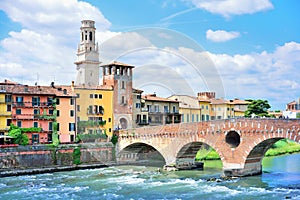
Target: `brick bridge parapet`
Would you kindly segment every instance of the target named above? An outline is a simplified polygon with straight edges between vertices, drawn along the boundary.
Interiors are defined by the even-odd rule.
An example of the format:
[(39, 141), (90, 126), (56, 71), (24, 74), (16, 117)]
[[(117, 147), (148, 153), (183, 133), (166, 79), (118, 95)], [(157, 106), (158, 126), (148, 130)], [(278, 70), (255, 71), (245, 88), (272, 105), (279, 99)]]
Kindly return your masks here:
[(259, 119), (240, 118), (236, 119), (220, 120), (191, 123), (183, 123), (158, 126), (145, 127), (127, 130), (119, 130), (119, 140), (117, 148), (117, 154), (120, 153), (132, 144), (145, 144), (150, 146), (157, 150), (163, 157), (167, 165), (177, 163), (180, 158), (189, 158), (193, 153), (193, 160), (197, 152), (194, 150), (202, 144), (206, 144), (214, 148), (221, 158), (225, 175), (235, 175), (240, 176), (256, 174), (260, 174), (262, 169), (261, 164), (262, 159), (266, 151), (277, 141), (284, 138), (300, 142), (300, 119), (275, 119), (263, 118)]

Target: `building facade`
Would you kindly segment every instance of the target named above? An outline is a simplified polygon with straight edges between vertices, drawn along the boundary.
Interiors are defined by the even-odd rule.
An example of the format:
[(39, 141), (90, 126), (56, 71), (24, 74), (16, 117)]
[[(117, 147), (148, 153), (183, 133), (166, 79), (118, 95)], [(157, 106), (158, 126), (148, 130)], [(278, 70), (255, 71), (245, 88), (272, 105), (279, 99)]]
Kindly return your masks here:
[(148, 118), (148, 113), (147, 109), (143, 108), (145, 107), (145, 101), (146, 100), (142, 99), (142, 95), (143, 91), (142, 90), (134, 89), (133, 90), (133, 124), (133, 128), (135, 128), (143, 126), (149, 125)]
[(179, 112), (181, 115), (181, 122), (199, 122), (201, 121), (201, 117), (202, 111), (199, 105), (198, 100), (196, 97), (194, 97), (186, 95), (173, 95), (167, 98), (172, 100), (179, 101)]
[(88, 87), (76, 86), (75, 91), (77, 98), (77, 103), (76, 107), (77, 119), (78, 134), (105, 134), (112, 137), (113, 131), (113, 88), (111, 87), (100, 86), (92, 87)]
[[(0, 119), (6, 134), (11, 123), (20, 128), (27, 128), (28, 130), (26, 133), (29, 139), (30, 144), (47, 143), (51, 143), (54, 131), (59, 135), (60, 142), (65, 143), (74, 142), (76, 137), (74, 103), (75, 105), (75, 97), (71, 86), (47, 86), (37, 86), (39, 85), (32, 86), (17, 84), (18, 83), (10, 84), (5, 84), (5, 82), (0, 84), (4, 92), (5, 90), (5, 97), (3, 93), (1, 96), (4, 97), (5, 106), (0, 106), (5, 110), (1, 110), (2, 115), (5, 114), (5, 119)], [(54, 130), (54, 124), (57, 124), (57, 130)], [(30, 128), (34, 128), (31, 131)]]
[(148, 121), (149, 125), (162, 125), (176, 123), (180, 123), (181, 121), (181, 115), (179, 112), (179, 101), (169, 99), (160, 97), (157, 97), (156, 94), (151, 94), (143, 96), (142, 95), (142, 99), (146, 102), (142, 105), (145, 105), (141, 108), (148, 111)]
[(132, 128), (133, 124), (133, 98), (132, 77), (132, 73), (134, 66), (129, 65), (114, 61), (114, 62), (101, 66), (102, 70), (103, 70), (102, 83), (103, 86), (108, 86), (113, 88), (113, 111), (114, 125), (113, 123), (114, 130), (124, 129), (128, 129)]

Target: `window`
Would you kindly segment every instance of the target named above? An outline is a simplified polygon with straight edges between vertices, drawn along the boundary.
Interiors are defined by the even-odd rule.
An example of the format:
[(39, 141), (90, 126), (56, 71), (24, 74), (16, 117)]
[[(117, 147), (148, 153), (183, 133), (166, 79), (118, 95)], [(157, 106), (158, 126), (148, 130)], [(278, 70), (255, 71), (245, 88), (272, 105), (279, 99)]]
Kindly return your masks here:
[(124, 89), (125, 89), (125, 82), (123, 80), (122, 82), (121, 85), (122, 83), (121, 88)]
[(40, 106), (40, 97), (32, 97), (32, 106)]
[(199, 122), (199, 116), (200, 115), (196, 114), (196, 121)]
[(141, 104), (140, 103), (136, 103), (136, 108), (141, 108)]
[(194, 122), (194, 114), (192, 114), (192, 122)]
[(5, 103), (12, 102), (12, 96), (7, 94), (6, 96), (5, 94)]
[(70, 135), (70, 141), (73, 142), (75, 141), (75, 139), (74, 135)]
[(47, 99), (47, 106), (52, 106), (53, 104), (53, 98), (49, 97)]
[(60, 123), (57, 123), (57, 131), (60, 131)]
[(48, 111), (49, 115), (53, 115), (54, 114), (54, 110), (52, 109), (51, 109)]
[(77, 105), (77, 111), (80, 111), (80, 105)]
[(16, 114), (20, 115), (21, 113), (21, 109), (16, 109)]
[(111, 118), (110, 119), (109, 117), (108, 122), (111, 122)]
[(204, 105), (203, 106), (202, 104), (201, 109), (204, 109)]
[(48, 130), (51, 131), (53, 130), (53, 124), (54, 123), (50, 122), (48, 124)]
[(88, 114), (93, 114), (93, 106), (91, 105), (89, 105), (88, 112)]
[(186, 119), (188, 123), (189, 121), (189, 115), (188, 113), (186, 118), (188, 119)]
[(109, 128), (109, 132), (111, 132), (111, 128)]
[(94, 98), (98, 98), (98, 94), (96, 94), (95, 93)]
[(70, 101), (70, 105), (74, 105), (74, 103), (75, 99), (73, 98), (71, 98)]
[(69, 123), (69, 131), (75, 131), (75, 123)]
[(148, 112), (152, 112), (151, 107), (151, 105), (147, 105), (147, 108)]
[(173, 106), (173, 113), (176, 113), (176, 106)]
[(137, 95), (137, 99), (141, 99), (141, 95)]
[(48, 134), (48, 140), (47, 138), (48, 143), (51, 143), (52, 141), (52, 134), (50, 134), (52, 133)]
[(93, 98), (94, 95), (92, 94), (90, 94), (90, 98)]
[(159, 112), (159, 107), (160, 106), (156, 105), (154, 107), (155, 112)]
[(206, 107), (206, 110), (208, 110), (208, 104)]
[(33, 127), (38, 128), (38, 122), (33, 122)]
[(7, 111), (10, 112), (11, 112), (11, 105), (7, 105)]
[(6, 119), (6, 126), (10, 126), (11, 122), (12, 122), (12, 119)]
[(80, 98), (80, 94), (78, 92), (76, 95), (77, 98)]
[(74, 110), (70, 110), (70, 117), (74, 117)]
[(92, 32), (90, 30), (89, 35), (89, 40), (92, 41)]
[(60, 116), (60, 110), (57, 110), (57, 116), (56, 114), (57, 117)]
[(99, 94), (99, 99), (102, 99), (102, 94)]
[(122, 98), (121, 103), (124, 104), (125, 104), (125, 97), (123, 95)]
[(206, 121), (209, 121), (209, 115), (206, 115)]
[(205, 115), (203, 113), (201, 116), (201, 121), (205, 121)]
[(18, 127), (22, 127), (22, 121), (17, 121), (17, 125)]
[(32, 134), (32, 143), (39, 143), (39, 134)]
[(38, 115), (39, 114), (39, 110), (38, 109), (34, 109), (34, 115)]
[(169, 112), (168, 106), (164, 106), (164, 112), (167, 113)]
[(59, 105), (60, 105), (60, 99), (58, 97), (56, 100), (56, 104)]
[(20, 96), (16, 97), (17, 106), (23, 106), (23, 97), (18, 97)]
[(182, 115), (182, 119), (181, 117), (182, 122), (184, 122), (184, 115)]

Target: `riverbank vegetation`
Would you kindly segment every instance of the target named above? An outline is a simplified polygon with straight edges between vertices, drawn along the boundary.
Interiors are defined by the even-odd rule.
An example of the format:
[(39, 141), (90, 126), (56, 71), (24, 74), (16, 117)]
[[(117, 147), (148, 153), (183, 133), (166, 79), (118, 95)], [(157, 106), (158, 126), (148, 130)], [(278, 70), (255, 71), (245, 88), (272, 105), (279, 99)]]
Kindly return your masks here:
[[(285, 154), (289, 154), (293, 153), (300, 152), (300, 144), (297, 143), (293, 141), (286, 139), (282, 139), (274, 144), (265, 154), (265, 156), (276, 156)], [(219, 160), (220, 158), (218, 154), (214, 149), (210, 147), (209, 149), (202, 149), (197, 152), (196, 157), (196, 161), (205, 160)]]

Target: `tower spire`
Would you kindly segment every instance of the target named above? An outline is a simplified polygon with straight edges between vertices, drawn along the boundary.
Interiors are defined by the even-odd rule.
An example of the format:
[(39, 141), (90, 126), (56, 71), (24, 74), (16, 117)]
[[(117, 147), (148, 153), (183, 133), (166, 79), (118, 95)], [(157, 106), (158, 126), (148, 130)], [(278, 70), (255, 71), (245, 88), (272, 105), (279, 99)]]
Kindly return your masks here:
[(100, 66), (99, 58), (98, 45), (95, 41), (95, 33), (96, 29), (95, 26), (95, 22), (91, 20), (83, 20), (82, 22), (81, 20), (80, 37), (80, 42), (78, 46), (77, 55), (77, 59), (75, 63), (77, 67), (76, 66), (77, 72), (76, 85), (82, 85), (95, 86), (99, 85), (99, 64)]

